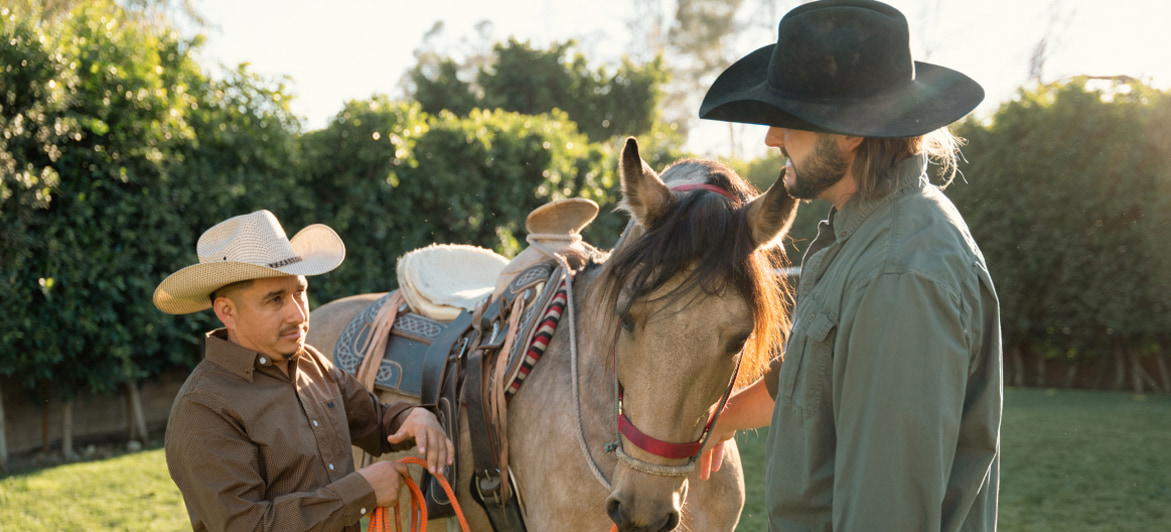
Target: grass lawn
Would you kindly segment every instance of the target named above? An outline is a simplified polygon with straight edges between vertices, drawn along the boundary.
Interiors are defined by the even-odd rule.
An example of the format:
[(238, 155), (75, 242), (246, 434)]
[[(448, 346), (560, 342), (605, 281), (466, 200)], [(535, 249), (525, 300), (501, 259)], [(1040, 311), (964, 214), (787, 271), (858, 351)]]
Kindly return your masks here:
[(154, 449), (93, 462), (76, 463), (0, 478), (0, 532), (61, 531), (174, 531), (191, 529), (180, 494), (168, 474), (162, 449)]
[[(1171, 397), (1083, 391), (1006, 389), (1002, 430), (1002, 457), (998, 529), (1007, 532), (1108, 531), (1113, 532), (1171, 530)], [(768, 530), (764, 499), (766, 431), (754, 435), (745, 433), (737, 437), (745, 465), (747, 500), (738, 529), (748, 531)]]
[[(1002, 459), (999, 526), (1002, 531), (1148, 531), (1169, 529), (1171, 521), (1171, 397), (1073, 391), (1007, 389), (1002, 438)], [(190, 530), (181, 499), (167, 473), (161, 448), (95, 462), (71, 464), (0, 478), (0, 531), (96, 530)], [(755, 532), (768, 529), (764, 506), (765, 432), (739, 435), (748, 492), (739, 530)]]

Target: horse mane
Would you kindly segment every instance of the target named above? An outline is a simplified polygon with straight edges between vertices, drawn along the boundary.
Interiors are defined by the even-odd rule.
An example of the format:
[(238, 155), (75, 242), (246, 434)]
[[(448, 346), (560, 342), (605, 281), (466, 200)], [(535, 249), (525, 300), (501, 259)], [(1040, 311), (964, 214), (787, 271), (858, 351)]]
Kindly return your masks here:
[(725, 165), (709, 160), (687, 159), (676, 162), (662, 172), (665, 180), (680, 172), (703, 174), (705, 183), (719, 186), (737, 198), (733, 201), (717, 193), (689, 193), (675, 198), (665, 214), (654, 220), (639, 239), (614, 251), (605, 263), (602, 285), (603, 300), (612, 305), (622, 291), (627, 290), (632, 300), (645, 298), (694, 266), (684, 281), (666, 297), (678, 297), (697, 287), (708, 295), (720, 296), (734, 289), (746, 298), (754, 318), (754, 329), (743, 350), (737, 386), (746, 386), (761, 376), (774, 356), (779, 356), (789, 328), (789, 315), (792, 299), (790, 286), (776, 271), (788, 263), (781, 246), (758, 247), (753, 240), (747, 217), (746, 204), (761, 192)]

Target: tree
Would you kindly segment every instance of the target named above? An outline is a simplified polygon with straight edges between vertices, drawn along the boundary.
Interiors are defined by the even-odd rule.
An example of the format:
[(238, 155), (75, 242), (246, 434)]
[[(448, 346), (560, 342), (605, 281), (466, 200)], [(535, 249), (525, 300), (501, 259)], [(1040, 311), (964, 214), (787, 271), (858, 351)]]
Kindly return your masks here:
[(1011, 350), (1035, 350), (1046, 357), (1082, 361), (1108, 356), (1121, 365), (1132, 357), (1166, 343), (1170, 316), (1163, 288), (1167, 287), (1168, 256), (1165, 244), (1153, 242), (1151, 235), (1168, 235), (1167, 190), (1171, 172), (1171, 145), (1166, 142), (1167, 95), (1128, 78), (1103, 85), (1085, 77), (1021, 92), (1016, 100), (1004, 104), (986, 126), (970, 118), (956, 129), (969, 140), (967, 173), (974, 184), (955, 183), (948, 191), (962, 211), (985, 254), (1000, 296), (1005, 344)]
[[(420, 62), (408, 72), (413, 90), (412, 97), (423, 105), (423, 110), (433, 115), (445, 109), (458, 116), (467, 116), (472, 108), (497, 109), (529, 115), (540, 115), (559, 109), (564, 110), (593, 143), (619, 136), (648, 134), (659, 124), (658, 104), (662, 97), (662, 87), (667, 81), (666, 72), (660, 57), (641, 65), (626, 59), (612, 73), (605, 67), (592, 68), (572, 41), (556, 43), (545, 49), (538, 49), (511, 38), (508, 42), (496, 44), (487, 62), (475, 67), (475, 82), (459, 79), (471, 69), (471, 65), (457, 63), (455, 59), (438, 57), (432, 53), (417, 53)], [(473, 55), (473, 60), (478, 63), (483, 58)]]
[(8, 90), (3, 110), (5, 137), (0, 151), (6, 195), (0, 214), (0, 255), (4, 261), (0, 298), (22, 311), (0, 317), (4, 350), (0, 354), (0, 370), (31, 391), (50, 379), (66, 400), (83, 393), (108, 394), (127, 383), (151, 376), (169, 365), (194, 363), (193, 350), (175, 348), (196, 343), (189, 332), (208, 323), (207, 317), (172, 318), (154, 309), (150, 295), (163, 276), (192, 261), (191, 247), (200, 231), (234, 211), (264, 202), (288, 203), (272, 170), (294, 161), (289, 140), (299, 127), (284, 103), (283, 88), (259, 88), (260, 81), (241, 70), (222, 83), (207, 80), (190, 54), (200, 41), (182, 39), (166, 27), (145, 24), (112, 2), (80, 3), (68, 17), (3, 17), (2, 30), (13, 37), (1, 53), (12, 56), (12, 63), (32, 66), (0, 71)]

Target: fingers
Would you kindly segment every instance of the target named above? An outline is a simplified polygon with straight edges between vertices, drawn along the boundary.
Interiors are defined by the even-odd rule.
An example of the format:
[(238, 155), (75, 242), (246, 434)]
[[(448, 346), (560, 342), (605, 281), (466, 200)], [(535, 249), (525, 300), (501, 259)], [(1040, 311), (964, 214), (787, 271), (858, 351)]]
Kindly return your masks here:
[(699, 461), (700, 479), (705, 481), (709, 479), (710, 477), (712, 461), (712, 449), (702, 454)]
[(446, 435), (442, 426), (431, 412), (417, 407), (409, 413), (407, 418), (400, 427), (398, 432), (388, 437), (388, 441), (393, 444), (398, 444), (413, 438), (419, 455), (426, 461), (428, 471), (435, 475), (443, 475), (444, 467), (453, 463), (455, 452), (453, 443)]
[(410, 478), (410, 471), (408, 467), (405, 463), (398, 461), (392, 461), (388, 463), (393, 464), (394, 468), (402, 478)]
[(725, 440), (717, 444), (710, 452), (711, 457), (710, 470), (713, 471), (719, 471), (722, 466), (723, 458), (724, 460), (724, 452)]
[(442, 475), (444, 471), (444, 466), (452, 464), (454, 457), (454, 445), (442, 430), (436, 429), (427, 432), (423, 437), (429, 442), (426, 448), (420, 447), (420, 454), (425, 454), (429, 471), (437, 475)]

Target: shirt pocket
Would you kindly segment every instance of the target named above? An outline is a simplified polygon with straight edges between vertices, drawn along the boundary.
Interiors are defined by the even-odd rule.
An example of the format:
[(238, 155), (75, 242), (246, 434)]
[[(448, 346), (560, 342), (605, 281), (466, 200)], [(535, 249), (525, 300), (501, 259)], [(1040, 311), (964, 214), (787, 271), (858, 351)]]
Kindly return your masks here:
[(779, 394), (785, 402), (794, 407), (807, 419), (819, 412), (828, 388), (826, 373), (831, 364), (837, 319), (828, 312), (823, 309), (810, 314), (801, 320), (790, 341), (790, 347), (781, 368)]

